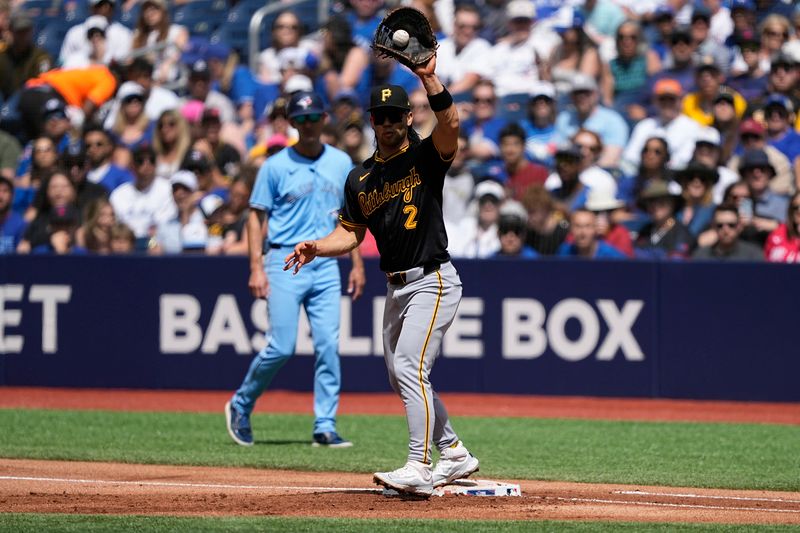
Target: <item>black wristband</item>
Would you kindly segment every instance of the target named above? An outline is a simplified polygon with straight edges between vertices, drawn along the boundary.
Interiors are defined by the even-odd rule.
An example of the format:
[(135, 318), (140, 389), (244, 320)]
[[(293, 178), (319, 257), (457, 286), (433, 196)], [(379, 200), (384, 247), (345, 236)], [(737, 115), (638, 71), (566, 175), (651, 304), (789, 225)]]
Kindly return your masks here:
[(445, 86), (442, 92), (435, 95), (428, 95), (428, 100), (430, 104), (431, 109), (435, 112), (443, 111), (449, 108), (453, 103), (453, 99), (451, 95)]

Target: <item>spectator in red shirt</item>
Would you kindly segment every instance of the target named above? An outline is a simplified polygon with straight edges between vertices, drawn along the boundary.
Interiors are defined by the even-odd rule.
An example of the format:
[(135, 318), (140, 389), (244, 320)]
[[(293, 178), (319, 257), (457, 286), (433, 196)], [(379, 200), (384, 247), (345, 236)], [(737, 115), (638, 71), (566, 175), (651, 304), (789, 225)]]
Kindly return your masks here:
[(524, 130), (518, 123), (511, 123), (504, 127), (499, 134), (501, 157), (503, 161), (508, 178), (505, 185), (509, 196), (520, 202), (530, 185), (543, 185), (549, 174), (545, 167), (527, 160), (525, 154), (525, 145), (526, 135)]
[(796, 263), (800, 262), (800, 192), (793, 194), (789, 205), (786, 222), (781, 224), (769, 235), (765, 245), (765, 256), (768, 261), (773, 262)]

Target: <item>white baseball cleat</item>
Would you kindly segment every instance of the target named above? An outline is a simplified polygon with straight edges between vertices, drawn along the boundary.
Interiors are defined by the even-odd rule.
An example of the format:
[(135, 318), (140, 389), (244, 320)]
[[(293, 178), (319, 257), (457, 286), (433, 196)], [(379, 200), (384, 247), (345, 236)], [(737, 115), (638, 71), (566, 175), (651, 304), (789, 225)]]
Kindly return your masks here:
[(463, 444), (459, 441), (455, 447), (449, 447), (442, 451), (439, 459), (432, 472), (432, 480), (434, 488), (446, 485), (456, 480), (466, 478), (479, 470), (479, 460), (471, 454)]
[(416, 461), (409, 460), (405, 466), (391, 472), (379, 472), (374, 474), (374, 478), (375, 483), (402, 493), (427, 497), (433, 494), (432, 473), (430, 465)]

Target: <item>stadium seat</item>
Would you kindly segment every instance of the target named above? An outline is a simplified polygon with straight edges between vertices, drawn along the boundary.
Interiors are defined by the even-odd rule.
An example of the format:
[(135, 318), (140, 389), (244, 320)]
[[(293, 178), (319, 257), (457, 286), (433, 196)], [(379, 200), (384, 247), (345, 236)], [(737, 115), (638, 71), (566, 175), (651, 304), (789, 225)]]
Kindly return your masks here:
[(229, 11), (224, 21), (211, 35), (210, 39), (212, 43), (224, 43), (236, 50), (240, 57), (241, 62), (247, 64), (249, 54), (248, 45), (248, 36), (249, 24), (253, 14), (265, 5), (263, 0), (241, 0), (233, 9)]
[(54, 60), (58, 59), (63, 41), (69, 29), (73, 26), (82, 21), (78, 20), (69, 21), (61, 20), (53, 20), (46, 25), (42, 30), (38, 32), (36, 39), (36, 45), (42, 48), (48, 52)]
[(115, 18), (119, 23), (131, 29), (134, 29), (138, 20), (141, 9), (141, 2), (137, 2), (128, 10), (123, 11), (122, 9), (118, 9)]
[(69, 22), (80, 22), (86, 19), (89, 15), (88, 3), (81, 0), (64, 0), (60, 6), (60, 18)]
[(498, 111), (498, 116), (509, 122), (517, 122), (525, 118), (527, 111), (527, 106), (530, 96), (526, 93), (522, 93), (520, 94), (510, 94), (500, 98), (497, 113)]

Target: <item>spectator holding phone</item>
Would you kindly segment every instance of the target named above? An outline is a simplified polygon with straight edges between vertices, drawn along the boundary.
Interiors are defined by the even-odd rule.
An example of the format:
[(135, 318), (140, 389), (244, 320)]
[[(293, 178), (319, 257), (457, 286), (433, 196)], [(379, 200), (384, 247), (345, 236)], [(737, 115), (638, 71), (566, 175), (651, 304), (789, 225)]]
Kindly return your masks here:
[(775, 176), (775, 172), (764, 150), (750, 150), (745, 152), (741, 160), (739, 168), (740, 174), (749, 186), (753, 204), (753, 211), (752, 224), (757, 231), (755, 238), (756, 242), (763, 246), (769, 233), (775, 230), (785, 220), (788, 204), (787, 196), (779, 195), (770, 190), (769, 185), (770, 180)]

